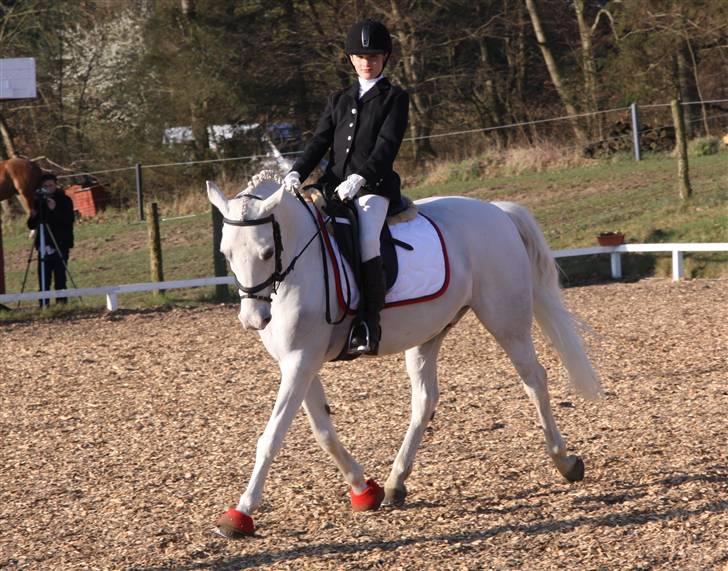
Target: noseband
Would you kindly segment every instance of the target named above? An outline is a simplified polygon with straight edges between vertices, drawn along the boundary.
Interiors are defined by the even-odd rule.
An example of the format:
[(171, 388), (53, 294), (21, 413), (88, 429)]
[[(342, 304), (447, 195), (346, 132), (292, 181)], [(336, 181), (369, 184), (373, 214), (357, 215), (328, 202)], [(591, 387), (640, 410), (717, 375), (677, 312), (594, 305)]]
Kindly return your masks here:
[[(264, 224), (271, 223), (273, 228), (275, 266), (274, 272), (264, 281), (256, 285), (248, 287), (241, 284), (233, 271), (233, 277), (236, 287), (245, 295), (240, 295), (241, 299), (249, 298), (268, 302), (272, 302), (271, 294), (277, 293), (277, 288), (294, 268), (297, 260), (320, 233), (322, 228), (318, 227), (316, 232), (297, 255), (293, 258), (287, 268), (282, 271), (282, 261), (281, 256), (283, 249), (280, 227), (273, 214), (259, 219), (241, 220), (222, 219), (225, 224), (242, 227), (256, 226)], [(249, 194), (242, 194), (237, 198), (248, 198), (258, 200), (265, 200), (257, 195)], [(273, 286), (270, 295), (254, 295), (269, 286)], [(302, 196), (296, 191), (296, 196), (303, 204), (307, 208)]]

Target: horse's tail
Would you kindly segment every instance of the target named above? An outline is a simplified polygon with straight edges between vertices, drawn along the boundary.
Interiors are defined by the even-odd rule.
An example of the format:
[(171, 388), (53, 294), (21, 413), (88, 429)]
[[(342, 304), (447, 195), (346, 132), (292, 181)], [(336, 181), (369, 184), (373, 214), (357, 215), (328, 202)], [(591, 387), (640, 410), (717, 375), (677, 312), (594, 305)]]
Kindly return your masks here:
[(508, 214), (516, 226), (526, 248), (531, 264), (533, 283), (534, 312), (537, 323), (559, 354), (574, 388), (586, 398), (591, 399), (597, 398), (601, 393), (601, 383), (598, 375), (592, 366), (586, 353), (579, 329), (583, 324), (565, 308), (562, 297), (556, 263), (540, 227), (532, 215), (525, 207), (509, 202), (496, 202), (495, 205)]

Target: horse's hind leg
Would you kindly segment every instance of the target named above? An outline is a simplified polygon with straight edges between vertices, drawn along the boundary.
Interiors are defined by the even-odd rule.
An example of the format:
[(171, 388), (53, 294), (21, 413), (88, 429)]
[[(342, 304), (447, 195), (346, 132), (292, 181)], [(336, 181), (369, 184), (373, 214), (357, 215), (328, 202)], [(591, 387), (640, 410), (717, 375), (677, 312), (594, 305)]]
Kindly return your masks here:
[(547, 452), (552, 459), (559, 472), (568, 480), (572, 482), (582, 480), (584, 473), (584, 464), (578, 456), (567, 455), (566, 446), (554, 418), (550, 403), (546, 371), (538, 361), (530, 333), (513, 338), (496, 338), (505, 350), (516, 369), (523, 382), (524, 388), (531, 402), (535, 405), (540, 423), (544, 432)]
[(525, 289), (511, 288), (509, 299), (501, 299), (498, 304), (489, 304), (483, 299), (477, 300), (472, 307), (479, 319), (493, 335), (506, 352), (516, 369), (523, 382), (524, 388), (531, 402), (535, 405), (540, 423), (544, 432), (547, 451), (560, 473), (570, 482), (583, 480), (584, 468), (582, 460), (577, 456), (569, 456), (566, 452), (566, 446), (555, 421), (550, 403), (546, 371), (538, 361), (531, 334), (532, 326), (532, 312), (529, 292)]
[(329, 414), (323, 386), (318, 374), (313, 380), (304, 399), (303, 405), (315, 438), (318, 443), (334, 460), (350, 487), (355, 493), (360, 494), (366, 490), (367, 486), (365, 482), (363, 470), (339, 440)]
[(404, 439), (395, 459), (390, 475), (385, 484), (385, 505), (400, 505), (404, 503), (407, 493), (405, 481), (412, 471), (415, 455), (421, 443), (425, 430), (435, 411), (438, 402), (439, 394), (437, 379), (437, 355), (448, 329), (424, 344), (407, 350), (405, 354), (407, 371), (411, 382), (411, 420)]

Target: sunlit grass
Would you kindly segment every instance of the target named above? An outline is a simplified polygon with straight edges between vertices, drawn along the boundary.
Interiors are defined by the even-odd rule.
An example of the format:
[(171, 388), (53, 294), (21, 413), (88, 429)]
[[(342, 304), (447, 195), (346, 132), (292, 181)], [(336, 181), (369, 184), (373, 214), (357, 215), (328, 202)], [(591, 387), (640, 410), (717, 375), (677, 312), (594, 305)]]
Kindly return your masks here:
[[(728, 151), (720, 154), (690, 158), (690, 170), (694, 195), (689, 201), (679, 200), (676, 182), (676, 160), (668, 155), (648, 155), (639, 163), (626, 157), (600, 161), (566, 161), (547, 168), (542, 159), (532, 161), (534, 170), (522, 172), (516, 176), (504, 174), (508, 169), (495, 170), (493, 175), (472, 177), (472, 166), (440, 165), (436, 183), (405, 188), (405, 194), (413, 198), (443, 195), (466, 195), (487, 200), (512, 200), (528, 206), (541, 224), (550, 246), (555, 249), (595, 245), (598, 232), (620, 229), (633, 242), (728, 242)], [(137, 220), (137, 210), (126, 210), (110, 209), (95, 218), (81, 220), (76, 226), (76, 246), (71, 255), (70, 271), (78, 288), (151, 281), (150, 272), (147, 226)], [(213, 272), (210, 211), (199, 184), (191, 184), (189, 191), (160, 202), (161, 230), (165, 279), (170, 280), (211, 276)], [(7, 292), (20, 291), (30, 251), (30, 241), (23, 217), (4, 221), (3, 230)], [(122, 297), (122, 304), (140, 306), (212, 300), (214, 288), (201, 288), (193, 290), (171, 291), (161, 298), (150, 294), (131, 294)], [(727, 275), (728, 253), (689, 255), (686, 259), (687, 275), (694, 277)], [(34, 262), (30, 265), (25, 291), (35, 291), (38, 286)], [(80, 307), (104, 307), (104, 297), (100, 296), (82, 301)], [(654, 270), (659, 275), (669, 275), (669, 262), (659, 258)], [(242, 188), (243, 183), (228, 183), (227, 193), (232, 194)], [(67, 307), (56, 310), (61, 313), (77, 307), (74, 301)], [(454, 169), (456, 176), (448, 177), (448, 168)]]

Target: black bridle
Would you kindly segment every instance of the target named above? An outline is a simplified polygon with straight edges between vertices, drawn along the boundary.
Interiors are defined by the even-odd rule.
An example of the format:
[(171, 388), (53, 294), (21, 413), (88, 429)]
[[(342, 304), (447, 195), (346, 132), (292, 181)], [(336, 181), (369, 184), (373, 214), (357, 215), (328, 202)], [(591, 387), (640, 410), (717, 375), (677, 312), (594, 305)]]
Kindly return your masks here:
[[(291, 261), (284, 271), (282, 268), (282, 258), (283, 246), (281, 236), (280, 227), (273, 214), (270, 215), (262, 218), (246, 220), (235, 220), (223, 218), (225, 224), (242, 227), (256, 226), (271, 223), (273, 228), (275, 268), (272, 274), (264, 281), (256, 285), (248, 287), (241, 284), (233, 271), (233, 278), (236, 286), (244, 295), (240, 295), (241, 299), (249, 298), (272, 303), (271, 294), (277, 293), (277, 288), (294, 268), (297, 261), (317, 236), (321, 235), (322, 228), (316, 223), (317, 230), (300, 251)], [(252, 194), (242, 194), (237, 198), (247, 198), (259, 200), (264, 200), (263, 198)], [(269, 286), (273, 286), (269, 295), (255, 295)], [(303, 197), (296, 191), (296, 196), (308, 211)]]

